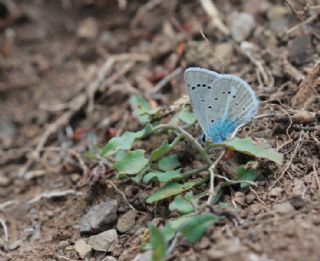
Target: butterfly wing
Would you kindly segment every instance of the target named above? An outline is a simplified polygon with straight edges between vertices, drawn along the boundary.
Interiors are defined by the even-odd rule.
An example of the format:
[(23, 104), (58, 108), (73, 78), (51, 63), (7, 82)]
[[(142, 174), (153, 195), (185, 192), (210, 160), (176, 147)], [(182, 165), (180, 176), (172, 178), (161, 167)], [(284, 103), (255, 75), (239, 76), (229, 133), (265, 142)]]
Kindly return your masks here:
[(214, 87), (214, 83), (218, 81), (220, 78), (219, 74), (205, 69), (199, 68), (188, 68), (185, 72), (185, 82), (186, 86), (191, 102), (194, 114), (197, 118), (200, 125), (205, 135), (209, 137), (208, 131), (211, 123), (207, 121), (206, 113), (206, 105), (209, 101), (208, 100), (209, 95), (207, 94), (212, 91)]
[(190, 68), (186, 70), (185, 76), (188, 92), (190, 97), (194, 112), (206, 136), (211, 139), (214, 143), (221, 143), (226, 139), (238, 128), (250, 121), (257, 111), (258, 101), (253, 90), (251, 88), (246, 82), (235, 76), (231, 75), (222, 75), (205, 69), (195, 68)]
[(255, 93), (252, 89), (246, 82), (239, 78), (235, 76), (231, 75), (222, 75), (220, 85), (224, 86), (228, 86), (229, 90), (231, 92), (228, 96), (231, 101), (226, 114), (227, 115), (227, 119), (232, 121), (236, 123), (239, 127), (244, 125), (250, 121), (255, 115), (257, 111), (259, 103)]

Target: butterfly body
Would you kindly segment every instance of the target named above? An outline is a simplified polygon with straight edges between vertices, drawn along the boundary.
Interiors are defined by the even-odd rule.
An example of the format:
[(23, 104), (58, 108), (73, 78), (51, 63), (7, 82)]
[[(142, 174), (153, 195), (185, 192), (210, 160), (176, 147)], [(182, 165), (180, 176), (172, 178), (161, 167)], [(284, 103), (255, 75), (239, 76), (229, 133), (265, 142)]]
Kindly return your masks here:
[(249, 122), (256, 113), (259, 103), (254, 91), (251, 88), (246, 82), (235, 76), (227, 74), (221, 74), (205, 69), (193, 67), (195, 68), (188, 68), (185, 72), (185, 80), (188, 93), (189, 94), (193, 110), (206, 137), (214, 143), (221, 143), (227, 139), (239, 128)]

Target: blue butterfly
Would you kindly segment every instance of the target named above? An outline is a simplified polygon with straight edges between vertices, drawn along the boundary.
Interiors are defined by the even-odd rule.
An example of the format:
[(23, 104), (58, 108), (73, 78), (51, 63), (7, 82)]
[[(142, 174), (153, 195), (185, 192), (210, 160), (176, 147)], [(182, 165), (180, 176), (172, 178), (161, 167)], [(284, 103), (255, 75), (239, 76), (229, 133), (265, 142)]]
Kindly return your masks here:
[(254, 91), (252, 89), (245, 81), (235, 76), (227, 74), (221, 74), (205, 69), (192, 67), (187, 69), (185, 72), (185, 81), (188, 93), (189, 94), (194, 113), (197, 118), (200, 125), (206, 138), (216, 144), (222, 143), (226, 140), (242, 126), (248, 123), (256, 114), (259, 103)]

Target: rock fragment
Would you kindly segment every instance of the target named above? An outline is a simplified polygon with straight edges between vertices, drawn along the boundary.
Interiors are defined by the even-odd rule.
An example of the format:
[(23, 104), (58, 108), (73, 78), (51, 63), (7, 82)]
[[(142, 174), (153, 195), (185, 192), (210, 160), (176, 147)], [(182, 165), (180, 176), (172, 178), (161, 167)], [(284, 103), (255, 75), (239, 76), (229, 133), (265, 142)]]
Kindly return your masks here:
[(88, 242), (89, 244), (93, 249), (97, 251), (108, 252), (112, 251), (112, 247), (117, 243), (118, 243), (118, 235), (115, 229), (112, 229), (108, 230), (99, 234), (89, 237), (89, 241)]
[(89, 257), (91, 253), (92, 249), (92, 247), (88, 244), (86, 243), (84, 239), (80, 239), (78, 240), (77, 240), (74, 246), (74, 247), (76, 251), (82, 259)]
[(99, 232), (111, 226), (115, 222), (117, 218), (117, 214), (118, 204), (117, 200), (112, 199), (112, 200), (107, 201), (100, 204), (91, 208), (87, 213), (87, 214), (82, 217), (80, 224), (80, 233), (83, 234), (87, 234)]

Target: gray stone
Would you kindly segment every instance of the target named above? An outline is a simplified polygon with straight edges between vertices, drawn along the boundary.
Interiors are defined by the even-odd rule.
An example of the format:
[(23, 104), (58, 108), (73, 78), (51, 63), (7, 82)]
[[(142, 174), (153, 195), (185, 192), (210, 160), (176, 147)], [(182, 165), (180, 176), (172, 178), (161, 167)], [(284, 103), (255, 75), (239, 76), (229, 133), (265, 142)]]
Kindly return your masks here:
[(242, 12), (243, 13), (233, 12), (229, 18), (230, 29), (232, 37), (235, 41), (240, 42), (245, 41), (250, 35), (255, 27), (255, 22), (254, 18), (251, 14)]
[(75, 243), (74, 247), (76, 251), (82, 259), (83, 259), (90, 256), (92, 249), (93, 248), (82, 239), (80, 239)]
[(117, 218), (117, 214), (118, 204), (117, 200), (112, 199), (106, 202), (100, 204), (91, 208), (86, 215), (83, 216), (80, 222), (80, 233), (83, 234), (93, 233), (102, 231), (107, 228), (111, 226), (115, 222)]
[(115, 229), (111, 229), (96, 235), (89, 237), (89, 242), (88, 242), (94, 250), (99, 251), (107, 252), (112, 250), (112, 248), (117, 242), (118, 244), (118, 237), (117, 233)]
[(135, 225), (136, 221), (137, 211), (135, 210), (131, 210), (121, 216), (118, 220), (117, 225), (116, 227), (119, 232), (123, 233), (129, 231)]

